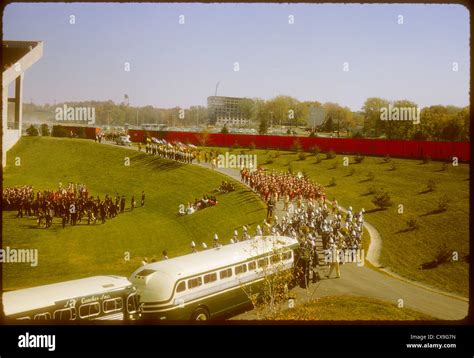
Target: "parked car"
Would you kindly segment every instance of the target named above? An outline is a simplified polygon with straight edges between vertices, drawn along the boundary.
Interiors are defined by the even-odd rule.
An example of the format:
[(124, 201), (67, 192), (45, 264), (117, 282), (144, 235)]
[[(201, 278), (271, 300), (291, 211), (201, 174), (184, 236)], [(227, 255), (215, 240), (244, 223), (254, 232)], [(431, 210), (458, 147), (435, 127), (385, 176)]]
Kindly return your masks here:
[(116, 140), (116, 144), (118, 145), (131, 146), (132, 142), (130, 140), (128, 135), (126, 136), (119, 136)]

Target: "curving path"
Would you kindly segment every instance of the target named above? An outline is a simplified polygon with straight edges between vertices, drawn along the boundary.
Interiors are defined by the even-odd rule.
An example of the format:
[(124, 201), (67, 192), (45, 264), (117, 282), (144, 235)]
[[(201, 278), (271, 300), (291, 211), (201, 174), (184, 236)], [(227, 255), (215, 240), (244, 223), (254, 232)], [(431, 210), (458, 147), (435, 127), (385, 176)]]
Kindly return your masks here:
[[(323, 279), (308, 289), (297, 288), (293, 289), (296, 301), (301, 303), (312, 298), (334, 295), (350, 295), (370, 297), (394, 303), (426, 314), (438, 319), (447, 320), (462, 320), (468, 315), (468, 299), (448, 293), (443, 292), (403, 278), (381, 267), (379, 260), (382, 243), (380, 234), (370, 223), (364, 222), (370, 236), (370, 243), (366, 259), (377, 268), (371, 269), (367, 265), (359, 266), (355, 264), (345, 264), (341, 266), (341, 279), (326, 279), (327, 268), (320, 269), (320, 273)], [(227, 168), (218, 168), (213, 169), (240, 182), (240, 174), (238, 170)], [(236, 319), (257, 319), (255, 312), (249, 311), (232, 318)], [(206, 163), (194, 164), (212, 170), (211, 165)], [(276, 210), (281, 218), (283, 204), (279, 203), (281, 207)]]

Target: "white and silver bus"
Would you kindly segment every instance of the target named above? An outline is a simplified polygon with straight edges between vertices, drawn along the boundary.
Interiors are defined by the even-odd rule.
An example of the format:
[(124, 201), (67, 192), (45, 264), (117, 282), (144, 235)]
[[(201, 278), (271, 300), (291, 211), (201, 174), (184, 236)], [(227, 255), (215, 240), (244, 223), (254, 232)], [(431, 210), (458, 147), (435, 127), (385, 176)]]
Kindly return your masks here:
[(249, 240), (205, 250), (175, 258), (145, 265), (136, 270), (129, 279), (137, 289), (137, 297), (139, 304), (139, 315), (141, 319), (174, 320), (205, 320), (218, 317), (250, 303), (249, 291), (254, 288), (258, 291), (261, 283), (268, 274), (272, 274), (276, 270), (293, 270), (295, 260), (295, 251), (299, 245), (297, 240), (289, 237), (277, 236), (258, 236)]
[(110, 276), (97, 276), (24, 289), (5, 292), (2, 296), (5, 317), (9, 320), (50, 320), (55, 321), (88, 320), (100, 319), (105, 320), (121, 320), (133, 319), (137, 312), (136, 290), (130, 282), (124, 277), (108, 275)]

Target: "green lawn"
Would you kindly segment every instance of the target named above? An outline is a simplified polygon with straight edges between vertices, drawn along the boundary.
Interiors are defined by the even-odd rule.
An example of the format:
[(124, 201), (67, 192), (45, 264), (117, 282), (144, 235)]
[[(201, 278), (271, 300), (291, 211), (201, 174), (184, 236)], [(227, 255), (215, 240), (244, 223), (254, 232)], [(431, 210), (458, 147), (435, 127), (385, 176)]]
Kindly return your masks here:
[(330, 320), (343, 321), (398, 320), (436, 320), (432, 317), (407, 308), (399, 308), (394, 304), (379, 300), (365, 297), (347, 296), (329, 296), (320, 298), (281, 312), (271, 319), (284, 320)]
[[(252, 224), (252, 229), (264, 219), (266, 213), (263, 203), (246, 187), (237, 183), (237, 190), (232, 193), (218, 195), (218, 205), (184, 217), (177, 216), (179, 204), (191, 201), (213, 191), (226, 178), (218, 173), (192, 165), (185, 165), (172, 161), (155, 158), (135, 151), (79, 139), (40, 137), (23, 137), (8, 153), (7, 166), (4, 170), (4, 187), (19, 185), (33, 185), (35, 189), (56, 189), (60, 181), (67, 186), (68, 181), (85, 183), (93, 196), (98, 194), (103, 198), (107, 194), (114, 196), (117, 192), (126, 196), (128, 208), (133, 193), (139, 203), (142, 189), (146, 194), (145, 206), (120, 215), (104, 224), (68, 226), (63, 230), (57, 218), (50, 229), (37, 228), (35, 218), (15, 219), (16, 212), (3, 212), (3, 247), (39, 249), (39, 265), (33, 268), (27, 264), (3, 264), (3, 280), (4, 290), (28, 287), (98, 274), (114, 274), (128, 276), (137, 268), (144, 257), (161, 259), (162, 250), (167, 249), (170, 257), (190, 252), (190, 244), (193, 239), (199, 246), (202, 241), (211, 246), (214, 233), (218, 233), (223, 243), (228, 242), (234, 230), (245, 224)], [(21, 166), (14, 166), (15, 157), (21, 158)], [(130, 157), (130, 166), (124, 166), (124, 157)], [(127, 252), (131, 255), (130, 261), (124, 260)]]
[[(469, 164), (461, 164), (456, 167), (449, 165), (448, 170), (442, 171), (442, 163), (433, 161), (424, 165), (420, 160), (392, 159), (391, 163), (386, 163), (379, 157), (365, 157), (362, 163), (356, 164), (353, 156), (347, 155), (351, 163), (347, 166), (342, 165), (345, 155), (338, 155), (332, 159), (326, 159), (326, 154), (320, 153), (321, 162), (317, 164), (315, 154), (306, 153), (306, 158), (301, 160), (297, 153), (284, 151), (213, 148), (207, 150), (217, 150), (223, 153), (227, 150), (234, 154), (257, 154), (258, 164), (267, 168), (304, 173), (312, 179), (326, 187), (327, 197), (330, 201), (335, 196), (341, 206), (347, 207), (351, 205), (357, 211), (363, 207), (366, 211), (365, 219), (376, 227), (381, 235), (383, 244), (380, 263), (403, 276), (448, 291), (468, 296), (469, 279), (468, 274), (468, 265), (466, 257), (469, 253)], [(420, 269), (421, 264), (432, 261), (443, 242), (451, 250), (459, 253), (459, 260), (443, 264), (433, 269)], [(381, 187), (388, 191), (394, 204), (391, 208), (381, 211), (371, 211), (377, 207), (371, 201), (374, 196), (367, 193), (370, 186)], [(436, 213), (439, 198), (447, 194), (451, 200), (448, 211)], [(407, 221), (411, 217), (415, 217), (419, 224), (419, 228), (415, 230), (408, 230)], [(438, 185), (434, 191), (426, 192), (427, 183), (431, 178)], [(371, 182), (367, 179), (367, 172), (372, 172), (375, 177)], [(398, 213), (398, 204), (403, 204), (403, 214)], [(336, 182), (336, 186), (328, 186), (333, 177)], [(396, 170), (390, 170), (390, 164), (395, 162)], [(338, 163), (335, 169), (333, 163)], [(352, 169), (356, 171), (350, 175)]]

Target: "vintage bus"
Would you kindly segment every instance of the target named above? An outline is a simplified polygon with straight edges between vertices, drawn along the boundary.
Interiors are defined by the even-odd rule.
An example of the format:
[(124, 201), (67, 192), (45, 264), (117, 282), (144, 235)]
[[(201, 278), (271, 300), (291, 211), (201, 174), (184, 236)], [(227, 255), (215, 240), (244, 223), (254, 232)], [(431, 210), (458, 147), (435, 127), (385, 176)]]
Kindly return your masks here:
[(60, 321), (83, 320), (121, 320), (134, 319), (137, 312), (136, 290), (126, 277), (111, 276), (96, 276), (41, 286), (5, 292), (2, 296), (3, 300), (4, 313), (7, 320), (43, 320)]
[(168, 320), (205, 320), (212, 319), (238, 309), (250, 303), (249, 292), (257, 292), (262, 287), (261, 282), (268, 276), (283, 271), (293, 270), (295, 257), (295, 250), (299, 247), (297, 239), (280, 236), (258, 236), (249, 240), (205, 250), (175, 258), (145, 265), (136, 270), (129, 279), (137, 289), (137, 297), (139, 304), (139, 319)]

